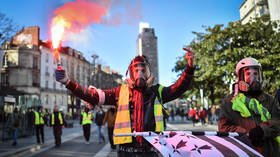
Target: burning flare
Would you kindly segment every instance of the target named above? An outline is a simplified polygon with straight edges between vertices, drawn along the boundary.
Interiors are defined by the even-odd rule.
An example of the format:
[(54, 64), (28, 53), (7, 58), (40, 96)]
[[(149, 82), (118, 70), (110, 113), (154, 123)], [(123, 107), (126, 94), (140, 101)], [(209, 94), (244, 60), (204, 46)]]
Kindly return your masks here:
[(53, 20), (52, 22), (51, 31), (52, 43), (53, 49), (55, 49), (59, 48), (59, 46), (61, 42), (64, 32), (65, 32), (65, 28), (69, 28), (71, 26), (68, 22), (64, 20), (64, 18), (60, 16), (56, 16)]
[(65, 29), (70, 27), (70, 23), (64, 20), (64, 18), (60, 16), (55, 16), (57, 17), (53, 18), (51, 26), (51, 33), (52, 43), (52, 47), (54, 50), (54, 56), (57, 63), (60, 64), (60, 60), (59, 49), (60, 44), (63, 37), (63, 35), (65, 31)]

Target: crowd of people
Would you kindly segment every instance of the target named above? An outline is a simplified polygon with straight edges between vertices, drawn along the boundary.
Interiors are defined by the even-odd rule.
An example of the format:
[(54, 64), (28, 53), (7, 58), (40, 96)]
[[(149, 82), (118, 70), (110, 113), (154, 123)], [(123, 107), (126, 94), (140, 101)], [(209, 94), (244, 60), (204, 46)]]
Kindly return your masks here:
[[(115, 88), (104, 90), (93, 87), (85, 88), (78, 83), (68, 77), (67, 72), (62, 68), (56, 69), (56, 80), (65, 85), (72, 93), (86, 102), (87, 106), (81, 114), (81, 118), (80, 123), (83, 127), (84, 136), (87, 144), (89, 144), (90, 133), (90, 126), (94, 120), (98, 128), (98, 143), (105, 142), (105, 138), (101, 129), (107, 122), (108, 130), (108, 135), (112, 150), (118, 146), (118, 156), (122, 157), (131, 156), (144, 156), (151, 157), (158, 156), (157, 153), (151, 145), (140, 136), (134, 137), (130, 136), (120, 137), (113, 136), (113, 134), (138, 132), (149, 131), (164, 131), (165, 127), (165, 119), (173, 121), (179, 116), (182, 120), (187, 119), (192, 120), (194, 127), (196, 122), (200, 121), (202, 125), (207, 124), (218, 124), (218, 131), (223, 132), (237, 132), (242, 134), (241, 142), (242, 141), (264, 155), (269, 157), (274, 156), (280, 156), (280, 109), (279, 105), (280, 93), (280, 89), (277, 90), (274, 97), (266, 93), (262, 88), (263, 78), (262, 67), (258, 60), (250, 57), (240, 60), (236, 66), (236, 81), (232, 92), (222, 100), (220, 105), (213, 105), (207, 109), (202, 107), (192, 107), (186, 111), (183, 109), (178, 109), (171, 108), (167, 113), (163, 104), (171, 101), (182, 95), (186, 90), (190, 90), (191, 81), (196, 67), (194, 61), (194, 53), (187, 49), (186, 58), (187, 64), (185, 69), (175, 83), (166, 87), (159, 84), (154, 85), (149, 62), (145, 56), (136, 56), (131, 62), (126, 73), (130, 75), (123, 84)], [(62, 129), (65, 124), (64, 116), (59, 113), (56, 106), (53, 113), (49, 116), (49, 124), (53, 127), (56, 146), (60, 146)], [(42, 128), (47, 120), (44, 119), (40, 108), (34, 112), (34, 122), (36, 130), (37, 143), (44, 143), (44, 133)], [(105, 113), (102, 108), (103, 105), (113, 106)], [(89, 110), (94, 108), (98, 109), (94, 117)], [(17, 125), (15, 122), (13, 137), (16, 137), (17, 129)], [(16, 111), (15, 109), (14, 116), (16, 118)], [(16, 139), (12, 144), (16, 143)]]
[(168, 114), (167, 121), (174, 122), (184, 122), (187, 120), (193, 121), (192, 122), (194, 127), (196, 123), (201, 122), (202, 125), (209, 124), (217, 124), (218, 122), (219, 114), (220, 110), (219, 105), (213, 105), (208, 108), (207, 109), (203, 107), (198, 107), (182, 108), (180, 109), (179, 107), (175, 109), (172, 106), (169, 110)]

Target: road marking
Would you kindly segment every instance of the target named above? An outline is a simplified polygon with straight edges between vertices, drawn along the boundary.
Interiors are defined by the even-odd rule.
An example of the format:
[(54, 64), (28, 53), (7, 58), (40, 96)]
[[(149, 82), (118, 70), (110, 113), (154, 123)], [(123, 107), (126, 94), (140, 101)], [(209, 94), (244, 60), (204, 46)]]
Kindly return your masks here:
[(173, 125), (169, 124), (166, 124), (167, 127), (172, 129), (173, 130), (180, 130), (178, 128)]
[(111, 150), (110, 143), (107, 143), (98, 153), (93, 156), (94, 157), (103, 157), (108, 156), (111, 152)]

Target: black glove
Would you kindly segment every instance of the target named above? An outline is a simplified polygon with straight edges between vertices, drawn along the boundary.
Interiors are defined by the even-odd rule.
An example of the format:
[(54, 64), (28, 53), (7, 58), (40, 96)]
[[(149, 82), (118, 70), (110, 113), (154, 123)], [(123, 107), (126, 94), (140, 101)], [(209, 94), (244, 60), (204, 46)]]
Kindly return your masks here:
[(66, 84), (67, 83), (69, 79), (65, 70), (61, 68), (62, 69), (56, 69), (55, 72), (56, 79), (57, 81), (63, 83), (61, 84)]
[(263, 137), (264, 137), (264, 133), (263, 129), (259, 126), (258, 126), (254, 128), (249, 131), (249, 139), (250, 139), (253, 146), (259, 147), (263, 146), (264, 142)]

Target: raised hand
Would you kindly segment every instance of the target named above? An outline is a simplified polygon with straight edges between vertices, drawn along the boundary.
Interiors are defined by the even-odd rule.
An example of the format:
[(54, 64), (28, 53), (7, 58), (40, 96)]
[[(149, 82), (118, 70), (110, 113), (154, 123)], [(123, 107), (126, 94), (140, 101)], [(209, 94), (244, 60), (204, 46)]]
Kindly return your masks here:
[(186, 56), (185, 57), (188, 63), (189, 68), (190, 67), (194, 67), (195, 66), (194, 59), (194, 52), (189, 48), (185, 47), (182, 49), (186, 51)]

